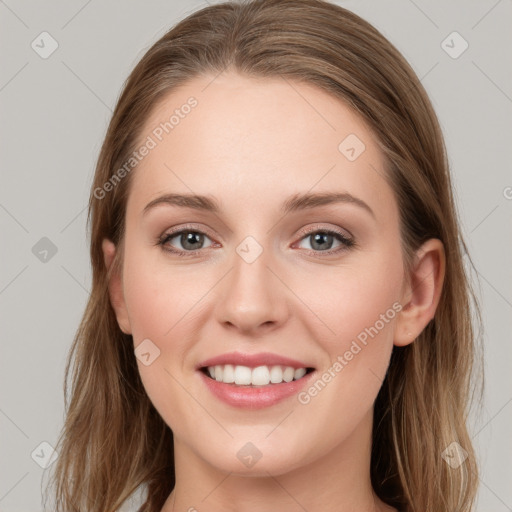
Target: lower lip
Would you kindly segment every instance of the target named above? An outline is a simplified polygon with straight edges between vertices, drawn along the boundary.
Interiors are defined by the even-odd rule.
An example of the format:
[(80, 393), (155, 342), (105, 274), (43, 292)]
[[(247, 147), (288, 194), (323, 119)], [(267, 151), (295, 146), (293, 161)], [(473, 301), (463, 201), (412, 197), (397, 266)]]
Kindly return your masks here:
[(285, 382), (278, 384), (271, 384), (264, 386), (240, 386), (232, 384), (228, 384), (214, 380), (206, 375), (201, 371), (199, 371), (201, 377), (208, 388), (214, 395), (222, 401), (234, 407), (250, 409), (260, 409), (274, 405), (298, 393), (309, 381), (315, 372), (311, 372), (297, 381)]

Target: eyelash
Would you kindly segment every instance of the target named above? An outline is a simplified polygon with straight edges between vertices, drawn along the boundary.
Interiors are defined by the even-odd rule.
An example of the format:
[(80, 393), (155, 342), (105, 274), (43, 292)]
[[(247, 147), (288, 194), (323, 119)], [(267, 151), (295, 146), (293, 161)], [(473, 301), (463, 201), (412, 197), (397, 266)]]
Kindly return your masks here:
[[(309, 253), (321, 256), (331, 256), (356, 246), (356, 244), (354, 240), (345, 236), (342, 232), (331, 229), (313, 228), (301, 233), (301, 238), (298, 240), (301, 241), (311, 235), (319, 233), (329, 235), (333, 235), (342, 245), (337, 248), (324, 251), (320, 251), (312, 249), (304, 249)], [(185, 251), (173, 248), (166, 247), (167, 242), (184, 233), (194, 233), (204, 235), (210, 238), (208, 234), (192, 226), (184, 226), (182, 229), (167, 233), (158, 238), (157, 243), (164, 250), (180, 257), (186, 257), (195, 256), (205, 249), (200, 249), (189, 251)]]

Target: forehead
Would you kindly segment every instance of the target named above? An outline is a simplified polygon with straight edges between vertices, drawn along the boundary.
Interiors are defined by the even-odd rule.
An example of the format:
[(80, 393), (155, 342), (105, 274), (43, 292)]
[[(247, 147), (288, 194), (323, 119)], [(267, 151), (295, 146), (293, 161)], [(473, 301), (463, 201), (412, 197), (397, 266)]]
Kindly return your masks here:
[(281, 200), (294, 192), (348, 191), (374, 204), (376, 209), (395, 198), (384, 177), (384, 161), (374, 136), (361, 117), (340, 100), (312, 85), (282, 78), (248, 78), (229, 71), (218, 76), (200, 76), (173, 90), (155, 107), (146, 121), (139, 137), (140, 144), (151, 145), (151, 149), (137, 165), (129, 201), (140, 208), (160, 194), (172, 191), (213, 195), (236, 202), (242, 207), (250, 197), (255, 207), (259, 198), (262, 206), (273, 198)]

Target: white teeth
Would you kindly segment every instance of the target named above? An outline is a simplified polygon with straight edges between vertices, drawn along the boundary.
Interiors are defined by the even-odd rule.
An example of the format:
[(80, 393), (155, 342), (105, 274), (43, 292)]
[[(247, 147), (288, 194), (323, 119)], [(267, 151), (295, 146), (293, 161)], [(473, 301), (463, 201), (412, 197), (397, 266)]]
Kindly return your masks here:
[(279, 366), (273, 366), (270, 371), (270, 382), (273, 383), (281, 383), (283, 380), (283, 372), (281, 367)]
[(297, 380), (303, 377), (306, 373), (306, 369), (304, 368), (298, 368), (300, 369), (296, 369), (294, 373), (294, 379)]
[(235, 376), (234, 369), (233, 365), (224, 365), (223, 375), (223, 379), (222, 379), (224, 383), (234, 383), (235, 381)]
[(207, 368), (208, 373), (213, 380), (229, 384), (263, 386), (270, 384), (279, 384), (283, 382), (287, 383), (301, 378), (306, 375), (306, 368), (298, 368), (277, 366), (277, 365), (271, 367), (265, 366), (261, 366), (254, 368), (239, 365), (235, 366), (230, 364), (222, 365), (211, 366)]
[(241, 366), (236, 366), (234, 372), (235, 380), (235, 384), (240, 385), (251, 385), (252, 372), (249, 367)]
[(252, 370), (252, 385), (268, 385), (270, 382), (270, 374), (269, 370), (267, 366), (260, 366)]
[(286, 382), (290, 382), (293, 380), (294, 376), (294, 372), (295, 372), (294, 368), (290, 367), (286, 367), (284, 371), (283, 372), (283, 380)]

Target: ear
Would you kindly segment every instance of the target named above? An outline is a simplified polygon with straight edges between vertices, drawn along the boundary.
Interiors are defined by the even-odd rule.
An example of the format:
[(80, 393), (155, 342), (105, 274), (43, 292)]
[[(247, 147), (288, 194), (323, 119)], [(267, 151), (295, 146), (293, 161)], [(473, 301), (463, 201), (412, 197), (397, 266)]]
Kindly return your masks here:
[[(108, 284), (110, 301), (116, 315), (119, 326), (123, 333), (127, 334), (131, 334), (131, 327), (125, 301), (120, 273), (117, 269), (113, 268)], [(104, 239), (102, 243), (102, 247), (106, 269), (109, 270), (114, 261), (116, 253), (116, 247), (110, 240)]]
[(424, 329), (434, 316), (441, 294), (445, 272), (445, 256), (444, 247), (441, 241), (437, 239), (429, 239), (417, 250), (409, 282), (404, 288), (401, 300), (403, 308), (399, 314), (395, 330), (394, 345), (399, 346), (405, 346), (412, 342)]

